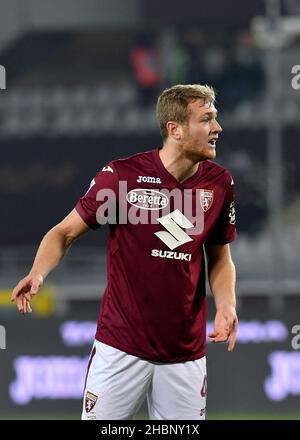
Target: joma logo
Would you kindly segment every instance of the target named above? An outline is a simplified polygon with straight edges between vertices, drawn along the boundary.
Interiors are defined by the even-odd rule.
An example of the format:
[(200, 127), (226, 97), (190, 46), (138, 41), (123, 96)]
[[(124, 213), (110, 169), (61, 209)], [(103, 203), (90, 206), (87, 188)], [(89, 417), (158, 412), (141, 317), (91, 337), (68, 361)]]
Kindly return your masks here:
[(138, 175), (137, 182), (139, 183), (143, 182), (144, 183), (162, 183), (160, 178), (158, 177), (139, 176)]

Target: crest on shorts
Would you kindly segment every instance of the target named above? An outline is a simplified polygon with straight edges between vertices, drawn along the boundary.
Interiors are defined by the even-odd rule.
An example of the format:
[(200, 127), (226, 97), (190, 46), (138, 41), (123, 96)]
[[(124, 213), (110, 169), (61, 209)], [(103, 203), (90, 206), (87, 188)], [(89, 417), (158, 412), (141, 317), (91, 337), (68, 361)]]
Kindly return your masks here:
[(88, 414), (94, 407), (98, 399), (98, 396), (88, 391), (86, 392), (85, 403), (85, 409)]
[(202, 208), (204, 212), (207, 212), (210, 208), (212, 206), (214, 195), (213, 190), (200, 189), (200, 203)]

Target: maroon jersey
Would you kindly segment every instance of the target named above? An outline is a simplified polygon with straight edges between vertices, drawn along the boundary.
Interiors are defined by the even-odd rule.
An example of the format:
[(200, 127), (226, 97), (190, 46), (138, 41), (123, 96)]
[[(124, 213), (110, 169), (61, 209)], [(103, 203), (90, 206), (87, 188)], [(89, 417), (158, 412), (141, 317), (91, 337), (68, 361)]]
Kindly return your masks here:
[[(236, 238), (233, 181), (229, 172), (222, 167), (208, 160), (200, 163), (196, 173), (180, 184), (165, 168), (157, 150), (138, 154), (125, 159), (113, 161), (95, 176), (88, 191), (77, 203), (76, 210), (90, 228), (97, 229), (104, 218), (109, 217), (109, 236), (107, 248), (107, 287), (102, 301), (97, 330), (96, 339), (135, 356), (158, 362), (178, 362), (194, 360), (205, 356), (207, 307), (205, 289), (205, 264), (203, 244), (227, 244)], [(192, 228), (196, 219), (203, 217), (203, 221), (197, 231)], [(185, 209), (183, 198), (187, 196), (191, 209)], [(170, 195), (174, 189), (176, 197)], [(148, 221), (154, 214), (155, 220)], [(201, 211), (197, 213), (197, 205)]]

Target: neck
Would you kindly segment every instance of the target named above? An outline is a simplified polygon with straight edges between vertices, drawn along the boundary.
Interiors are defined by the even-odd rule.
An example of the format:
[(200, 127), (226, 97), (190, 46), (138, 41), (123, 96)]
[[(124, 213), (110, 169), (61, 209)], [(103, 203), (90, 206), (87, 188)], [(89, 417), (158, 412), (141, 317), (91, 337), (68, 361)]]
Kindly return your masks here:
[(199, 161), (196, 162), (187, 156), (181, 147), (176, 145), (165, 142), (162, 149), (159, 152), (160, 158), (163, 164), (167, 171), (175, 177), (178, 182), (182, 182), (192, 176), (198, 171)]

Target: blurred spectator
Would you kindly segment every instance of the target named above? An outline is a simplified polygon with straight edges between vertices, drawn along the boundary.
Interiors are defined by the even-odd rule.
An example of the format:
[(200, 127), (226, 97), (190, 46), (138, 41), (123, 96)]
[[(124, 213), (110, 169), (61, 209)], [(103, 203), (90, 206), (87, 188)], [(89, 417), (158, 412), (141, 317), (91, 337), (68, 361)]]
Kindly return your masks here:
[(140, 104), (144, 106), (147, 106), (152, 103), (157, 93), (157, 91), (163, 80), (162, 65), (160, 59), (160, 55), (156, 45), (154, 39), (150, 33), (143, 33), (138, 39), (137, 45), (131, 50), (130, 56), (135, 76), (136, 82), (139, 88)]
[(205, 80), (206, 76), (204, 69), (203, 60), (202, 56), (205, 51), (206, 47), (206, 43), (204, 34), (197, 28), (192, 28), (187, 31), (184, 36), (184, 40), (189, 58), (188, 75), (188, 83), (203, 83), (212, 84)]
[(188, 51), (181, 34), (167, 28), (162, 34), (161, 43), (165, 75), (165, 86), (167, 87), (171, 86), (175, 84), (186, 84), (190, 81), (188, 76), (189, 72), (190, 59)]
[(262, 90), (264, 82), (264, 74), (258, 57), (258, 53), (254, 43), (253, 38), (249, 32), (243, 32), (237, 36), (235, 47), (227, 50), (227, 66), (220, 80), (219, 88), (220, 92), (218, 101), (223, 109), (233, 109), (238, 103), (249, 100), (251, 101)]

